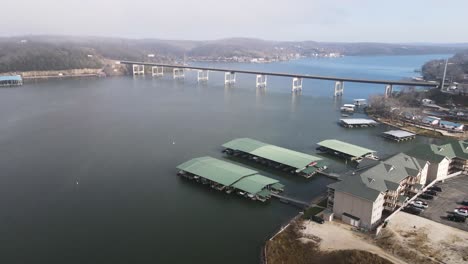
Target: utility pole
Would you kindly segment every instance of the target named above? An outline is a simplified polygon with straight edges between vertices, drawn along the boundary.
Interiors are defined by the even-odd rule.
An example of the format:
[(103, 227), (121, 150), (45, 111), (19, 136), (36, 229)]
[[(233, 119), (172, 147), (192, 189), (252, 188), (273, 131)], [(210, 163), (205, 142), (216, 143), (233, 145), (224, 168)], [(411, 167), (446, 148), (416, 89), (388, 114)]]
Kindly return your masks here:
[(443, 75), (442, 84), (441, 91), (445, 90), (444, 89), (446, 74), (448, 62), (448, 57), (445, 62), (445, 65)]

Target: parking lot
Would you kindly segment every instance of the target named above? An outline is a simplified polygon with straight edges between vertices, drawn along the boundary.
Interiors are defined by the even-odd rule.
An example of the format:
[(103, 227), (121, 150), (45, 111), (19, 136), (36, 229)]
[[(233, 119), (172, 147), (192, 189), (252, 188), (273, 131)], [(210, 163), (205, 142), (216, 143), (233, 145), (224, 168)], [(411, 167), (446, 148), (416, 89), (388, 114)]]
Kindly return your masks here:
[(464, 223), (449, 221), (446, 217), (448, 213), (461, 206), (463, 206), (459, 203), (463, 200), (468, 200), (468, 175), (462, 175), (448, 180), (443, 183), (437, 183), (436, 186), (442, 187), (442, 192), (439, 192), (437, 196), (432, 200), (425, 201), (428, 203), (429, 207), (423, 211), (420, 215), (421, 216), (440, 223), (464, 230), (468, 232), (468, 221)]

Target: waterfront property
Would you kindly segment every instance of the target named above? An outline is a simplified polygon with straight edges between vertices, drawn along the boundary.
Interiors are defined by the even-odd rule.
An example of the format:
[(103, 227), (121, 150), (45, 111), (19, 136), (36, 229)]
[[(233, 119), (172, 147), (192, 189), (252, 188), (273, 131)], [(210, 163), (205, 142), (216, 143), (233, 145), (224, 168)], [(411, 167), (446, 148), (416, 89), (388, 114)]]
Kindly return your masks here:
[(241, 195), (254, 200), (259, 200), (263, 202), (269, 199), (272, 193), (277, 193), (283, 191), (284, 186), (277, 180), (258, 174), (258, 172), (238, 165), (210, 157), (206, 156), (192, 159), (176, 167), (179, 169), (178, 175), (197, 182), (210, 186), (214, 189), (228, 193), (236, 192)]
[(229, 155), (238, 156), (244, 158), (278, 169), (285, 171), (289, 173), (309, 178), (315, 174), (327, 168), (327, 167), (321, 158), (307, 154), (276, 146), (248, 138), (239, 138), (221, 145), (225, 148), (223, 152)]
[(416, 135), (412, 133), (402, 130), (391, 130), (383, 133), (383, 137), (397, 142), (409, 140), (417, 138), (416, 137)]
[(379, 225), (382, 221), (382, 216), (393, 211), (403, 204), (408, 198), (418, 192), (426, 181), (428, 166), (427, 162), (410, 156), (403, 153), (399, 153), (389, 158), (366, 170), (353, 174), (341, 175), (341, 181), (328, 185), (328, 201), (327, 208), (333, 212), (334, 216), (356, 226), (368, 229), (372, 229)]
[(347, 118), (345, 119), (340, 119), (340, 125), (347, 128), (360, 127), (374, 127), (378, 125), (379, 124), (375, 121), (371, 119), (357, 118)]
[(438, 145), (434, 144), (420, 144), (405, 153), (409, 155), (429, 162), (429, 167), (427, 183), (437, 180), (437, 181), (445, 179), (454, 173), (461, 172), (468, 173), (468, 140), (459, 141), (451, 140), (446, 143)]
[(345, 104), (339, 109), (343, 112), (354, 112), (355, 110), (355, 105), (353, 104)]
[(441, 119), (437, 117), (429, 116), (425, 117), (420, 121), (424, 124), (429, 125), (434, 125), (432, 126), (438, 125)]
[(23, 83), (22, 77), (19, 75), (14, 75), (10, 76), (0, 76), (0, 87), (15, 86), (21, 86)]
[(461, 132), (465, 131), (464, 130), (464, 125), (462, 124), (452, 122), (443, 120), (440, 120), (439, 122), (439, 126), (442, 128), (449, 130), (451, 130)]
[(335, 139), (329, 139), (316, 143), (320, 146), (316, 150), (337, 156), (344, 159), (359, 162), (364, 158), (375, 159), (379, 159), (374, 155), (376, 151), (365, 148)]

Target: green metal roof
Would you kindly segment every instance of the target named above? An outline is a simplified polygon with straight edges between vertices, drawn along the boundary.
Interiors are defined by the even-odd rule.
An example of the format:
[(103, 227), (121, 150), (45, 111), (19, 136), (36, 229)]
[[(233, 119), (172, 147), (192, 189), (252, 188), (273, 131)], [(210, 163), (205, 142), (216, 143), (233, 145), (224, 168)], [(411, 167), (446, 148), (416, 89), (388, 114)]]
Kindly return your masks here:
[(272, 145), (267, 144), (259, 141), (248, 138), (239, 138), (226, 143), (222, 145), (223, 147), (244, 152), (263, 158), (283, 164), (287, 165), (294, 168), (299, 169), (305, 168), (307, 166), (312, 162), (321, 160), (321, 158), (317, 157), (307, 154)]
[(421, 144), (410, 150), (406, 152), (409, 155), (420, 159), (439, 163), (445, 158), (451, 159), (456, 157), (462, 159), (468, 159), (468, 140), (461, 141), (451, 140), (445, 143), (440, 145), (432, 144)]
[(257, 174), (257, 171), (245, 168), (238, 165), (210, 157), (206, 156), (206, 157), (195, 158), (177, 166), (178, 169), (194, 174), (226, 186), (230, 186), (237, 181), (246, 176)]
[(282, 184), (278, 182), (278, 183), (273, 184), (271, 187), (273, 189), (279, 190), (283, 190), (285, 186)]
[(328, 139), (330, 140), (325, 140), (318, 143), (317, 144), (324, 147), (343, 153), (354, 157), (361, 157), (371, 153), (377, 152), (376, 151), (365, 148), (358, 146), (345, 142), (334, 139)]
[(285, 185), (280, 184), (278, 180), (266, 177), (257, 173), (257, 171), (251, 170), (232, 163), (206, 156), (192, 159), (176, 167), (179, 169), (194, 174), (225, 186), (230, 186), (252, 194), (257, 194), (267, 187), (269, 185), (273, 185), (281, 187)]
[(238, 189), (252, 194), (256, 194), (263, 190), (266, 186), (278, 183), (278, 181), (274, 179), (270, 178), (257, 174), (255, 174), (241, 179), (233, 184), (232, 187), (234, 187)]
[(269, 190), (265, 189), (257, 193), (258, 196), (265, 198), (267, 198), (271, 196), (271, 192)]

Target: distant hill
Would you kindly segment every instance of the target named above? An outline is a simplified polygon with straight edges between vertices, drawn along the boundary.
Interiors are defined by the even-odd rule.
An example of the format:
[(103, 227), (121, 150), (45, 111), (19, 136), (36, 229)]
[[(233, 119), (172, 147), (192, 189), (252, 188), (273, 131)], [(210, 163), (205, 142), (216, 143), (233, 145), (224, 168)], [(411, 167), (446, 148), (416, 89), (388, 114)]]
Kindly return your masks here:
[[(465, 83), (468, 82), (468, 49), (457, 53), (452, 57), (448, 60), (446, 79), (461, 83)], [(433, 60), (428, 62), (423, 65), (422, 70), (423, 77), (427, 80), (442, 80), (443, 72), (445, 65), (445, 60)]]
[[(396, 44), (374, 43), (336, 43), (305, 41), (296, 42), (278, 41), (272, 41), (248, 38), (235, 38), (207, 41), (173, 40), (145, 39), (134, 39), (95, 37), (45, 36), (22, 36), (5, 38), (0, 38), (0, 72), (40, 70), (60, 70), (80, 68), (97, 68), (102, 67), (104, 59), (153, 61), (170, 62), (181, 62), (186, 58), (192, 60), (214, 60), (221, 58), (243, 57), (248, 58), (284, 58), (288, 59), (292, 56), (315, 56), (319, 54), (338, 53), (349, 56), (356, 55), (394, 55), (448, 53), (454, 53), (460, 51), (468, 46), (451, 44), (438, 45), (434, 44)], [(147, 54), (155, 54), (150, 59)]]

